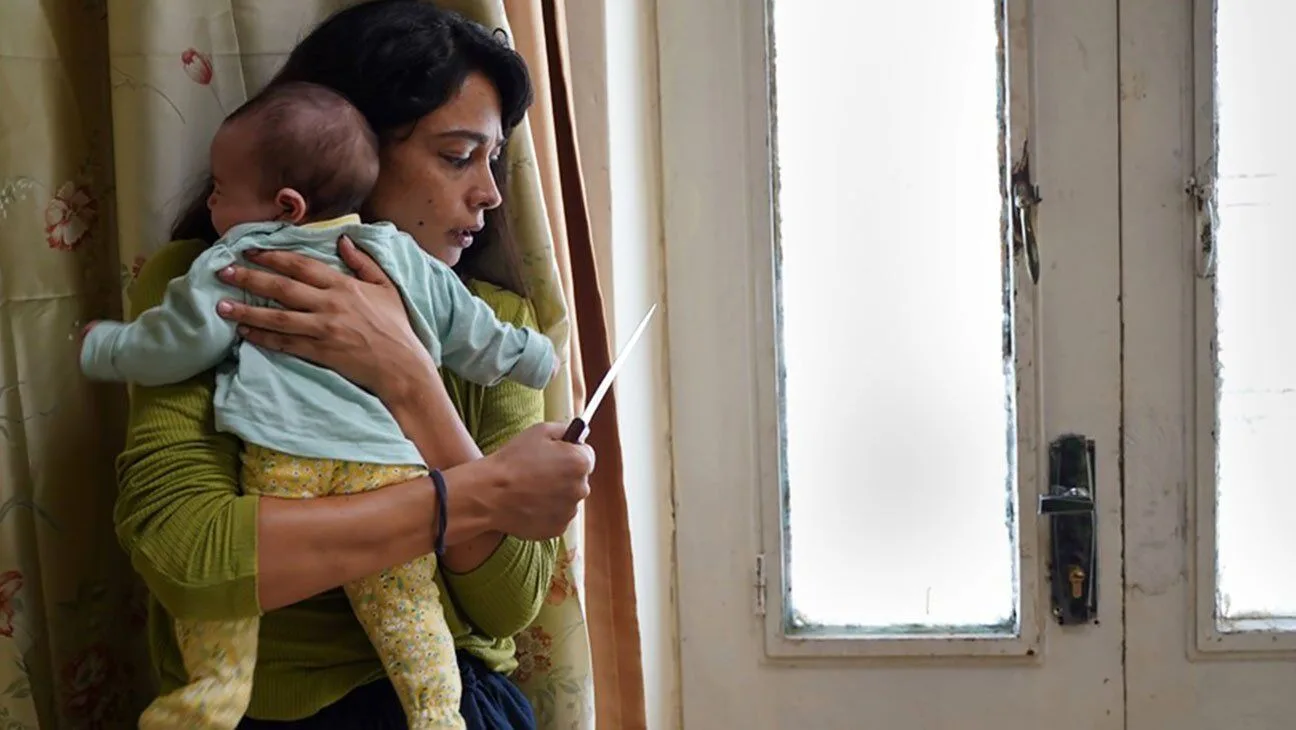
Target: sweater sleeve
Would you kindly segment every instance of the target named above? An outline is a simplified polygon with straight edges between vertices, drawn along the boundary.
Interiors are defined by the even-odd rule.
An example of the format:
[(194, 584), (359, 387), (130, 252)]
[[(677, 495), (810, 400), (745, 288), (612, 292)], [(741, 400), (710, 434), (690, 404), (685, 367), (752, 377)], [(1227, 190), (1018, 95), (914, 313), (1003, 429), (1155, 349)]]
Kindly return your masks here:
[[(256, 579), (257, 498), (240, 495), (238, 487), (239, 443), (235, 437), (215, 431), (213, 416), (214, 375), (210, 370), (181, 383), (156, 387), (132, 387), (126, 447), (117, 462), (119, 490), (114, 517), (117, 536), (136, 570), (165, 609), (176, 618), (213, 620), (255, 616), (259, 613)], [(160, 303), (171, 279), (182, 276), (205, 247), (200, 241), (169, 244), (149, 259), (130, 290), (132, 313), (139, 313)]]
[[(534, 621), (547, 594), (557, 558), (559, 540), (533, 541), (507, 536), (493, 554), (479, 568), (464, 574), (445, 573), (445, 580), (466, 620), (480, 631), (494, 638), (507, 638), (523, 630)], [(542, 392), (510, 380), (489, 388), (469, 385), (464, 389), (481, 398), (480, 416), (471, 434), (483, 453), (491, 453), (523, 430), (544, 420), (544, 400)], [(528, 302), (515, 294), (483, 284), (473, 284), (473, 291), (495, 310), (500, 320), (521, 327), (536, 328), (536, 318)]]

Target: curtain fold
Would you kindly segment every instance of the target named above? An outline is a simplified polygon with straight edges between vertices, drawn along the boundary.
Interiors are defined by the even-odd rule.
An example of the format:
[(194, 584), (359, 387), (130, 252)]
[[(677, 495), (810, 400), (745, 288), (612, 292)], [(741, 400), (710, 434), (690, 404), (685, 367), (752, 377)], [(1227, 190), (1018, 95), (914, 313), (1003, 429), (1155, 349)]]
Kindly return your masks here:
[(114, 499), (113, 458), (121, 446), (120, 424), (126, 416), (120, 389), (94, 386), (80, 377), (76, 360), (76, 332), (89, 317), (120, 313), (119, 279), (114, 235), (115, 215), (106, 26), (101, 2), (39, 2), (4, 2), (0, 24), (0, 727), (10, 730), (42, 728), (126, 728), (148, 685), (147, 661), (140, 638), (143, 601), (108, 519)]
[[(615, 394), (609, 390), (591, 424), (589, 442), (598, 452), (598, 465), (591, 479), (591, 492), (586, 504), (585, 537), (587, 614), (595, 674), (596, 715), (601, 726), (635, 730), (646, 727), (643, 669), (632, 551)], [(611, 365), (611, 348), (581, 170), (570, 79), (565, 8), (563, 0), (539, 0), (543, 11), (559, 168), (570, 248), (575, 318), (583, 323), (580, 343), (585, 382), (595, 385)]]
[[(86, 384), (76, 366), (76, 332), (89, 318), (121, 316), (123, 294), (146, 257), (166, 240), (167, 229), (205, 166), (207, 143), (222, 118), (267, 80), (299, 37), (347, 0), (4, 0), (0, 5), (0, 730), (130, 728), (153, 689), (143, 635), (145, 596), (113, 534), (114, 456), (121, 447), (125, 402), (121, 388)], [(607, 369), (607, 341), (571, 118), (559, 4), (516, 0), (446, 0), (440, 3), (508, 33), (533, 66), (539, 103), (508, 149), (510, 224), (522, 244), (523, 273), (542, 327), (568, 354), (569, 367), (546, 393), (547, 418), (568, 419), (584, 397), (585, 383)], [(591, 438), (601, 457), (582, 525), (569, 529), (556, 574), (538, 620), (518, 637), (520, 667), (513, 677), (532, 699), (543, 729), (585, 730), (597, 723), (606, 729), (643, 727), (631, 562), (613, 402), (602, 408)]]
[[(514, 47), (527, 61), (535, 89), (535, 103), (528, 117), (528, 124), (536, 150), (539, 178), (546, 204), (556, 263), (567, 311), (576, 312), (574, 299), (566, 218), (568, 211), (562, 198), (562, 184), (557, 163), (557, 150), (550, 78), (551, 72), (545, 52), (546, 47), (544, 22), (537, 0), (504, 0), (505, 14), (514, 30)], [(569, 336), (571, 345), (568, 349), (570, 388), (573, 409), (578, 411), (585, 398), (585, 385), (580, 363), (579, 315), (569, 318)]]

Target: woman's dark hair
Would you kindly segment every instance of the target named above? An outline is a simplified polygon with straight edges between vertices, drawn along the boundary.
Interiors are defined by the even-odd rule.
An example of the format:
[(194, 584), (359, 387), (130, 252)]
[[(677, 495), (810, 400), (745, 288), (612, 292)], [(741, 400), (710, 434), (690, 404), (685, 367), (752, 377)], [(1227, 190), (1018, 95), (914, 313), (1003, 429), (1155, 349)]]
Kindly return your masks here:
[[(347, 97), (364, 116), (382, 143), (403, 138), (418, 120), (453, 99), (470, 73), (480, 72), (492, 82), (501, 99), (501, 121), (506, 136), (521, 122), (534, 97), (526, 62), (497, 34), (459, 15), (420, 0), (371, 0), (344, 9), (327, 18), (300, 42), (268, 86), (288, 82), (309, 82), (329, 87)], [(516, 264), (517, 252), (508, 236), (506, 203), (486, 213), (485, 227), (456, 267), (462, 276), (485, 279), (525, 295)], [(209, 182), (173, 226), (172, 239), (217, 240), (205, 202), (211, 187)], [(479, 269), (483, 253), (489, 248), (502, 248), (511, 272), (487, 276)], [(492, 168), (501, 191), (505, 189), (506, 165), (502, 158)]]

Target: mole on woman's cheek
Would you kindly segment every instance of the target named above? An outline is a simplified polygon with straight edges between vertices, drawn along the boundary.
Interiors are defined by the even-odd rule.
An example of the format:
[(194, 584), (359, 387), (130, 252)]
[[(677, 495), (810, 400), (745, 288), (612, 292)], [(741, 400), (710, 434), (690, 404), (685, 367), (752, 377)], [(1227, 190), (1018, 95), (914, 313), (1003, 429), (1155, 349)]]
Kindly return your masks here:
[(419, 227), (420, 227), (424, 226), (424, 222), (423, 220), (419, 220), (416, 225)]

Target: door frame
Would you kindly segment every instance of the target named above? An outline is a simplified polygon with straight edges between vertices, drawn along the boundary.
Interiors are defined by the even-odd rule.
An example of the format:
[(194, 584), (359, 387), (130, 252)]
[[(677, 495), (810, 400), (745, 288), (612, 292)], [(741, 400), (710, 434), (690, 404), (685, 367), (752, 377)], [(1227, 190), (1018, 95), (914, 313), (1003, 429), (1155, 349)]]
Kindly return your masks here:
[[(1043, 357), (1033, 376), (1049, 399), (1020, 407), (1041, 414), (1044, 437), (1020, 453), (1024, 556), (1034, 567), (1036, 616), (1047, 606), (1040, 556), (1047, 537), (1033, 517), (1035, 496), (1045, 491), (1042, 445), (1063, 434), (1081, 433), (1097, 440), (1097, 500), (1100, 513), (1100, 624), (1063, 630), (1051, 621), (1040, 622), (1043, 643), (1016, 656), (977, 656), (957, 639), (944, 640), (943, 651), (904, 655), (895, 641), (874, 642), (866, 652), (858, 640), (837, 640), (813, 656), (779, 656), (778, 641), (770, 652), (766, 621), (758, 613), (757, 557), (770, 551), (769, 499), (778, 493), (770, 446), (778, 431), (770, 406), (773, 361), (768, 102), (764, 60), (765, 26), (750, 0), (658, 0), (663, 170), (663, 202), (670, 371), (683, 718), (686, 727), (855, 727), (832, 712), (865, 713), (882, 727), (998, 729), (1006, 712), (1020, 708), (1023, 720), (1094, 714), (1093, 728), (1122, 728), (1121, 558), (1119, 188), (1117, 5), (1116, 1), (1010, 0), (1030, 10), (1012, 14), (1010, 60), (1038, 50), (1022, 84), (1036, 97), (1027, 117), (1032, 169), (1044, 199), (1037, 212), (1043, 275), (1038, 289), (1022, 283), (1017, 296), (1039, 301), (1029, 328)], [(840, 31), (824, 32), (840, 43)], [(932, 703), (933, 691), (947, 701)]]
[(1209, 224), (1208, 216), (1200, 216), (1188, 187), (1192, 177), (1213, 175), (1214, 135), (1214, 0), (1168, 3), (1157, 0), (1120, 0), (1123, 391), (1122, 396), (1126, 551), (1124, 605), (1126, 617), (1126, 714), (1128, 728), (1267, 730), (1287, 724), (1296, 708), (1290, 689), (1296, 682), (1296, 633), (1272, 631), (1222, 633), (1215, 623), (1214, 363), (1212, 345), (1215, 333), (1213, 285), (1199, 245), (1200, 226)]

